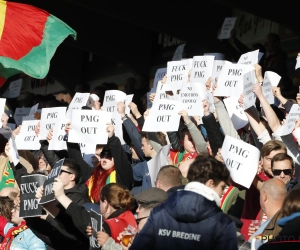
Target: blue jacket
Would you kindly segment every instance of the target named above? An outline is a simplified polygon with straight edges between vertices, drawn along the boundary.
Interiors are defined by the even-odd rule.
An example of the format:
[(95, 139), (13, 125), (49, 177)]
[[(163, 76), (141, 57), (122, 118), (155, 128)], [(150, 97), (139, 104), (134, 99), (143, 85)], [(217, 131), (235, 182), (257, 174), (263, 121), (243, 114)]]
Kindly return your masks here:
[(138, 181), (142, 181), (142, 186), (140, 190), (141, 191), (152, 187), (151, 180), (151, 178), (149, 172), (147, 161), (143, 161), (138, 163), (134, 166), (133, 167), (133, 174), (134, 180)]
[(148, 249), (166, 250), (183, 249), (237, 250), (237, 243), (236, 228), (234, 222), (216, 205), (215, 201), (212, 201), (197, 193), (185, 190), (181, 190), (173, 193), (166, 202), (154, 208), (151, 212), (147, 222), (139, 234), (135, 238), (130, 250), (141, 249), (145, 250)]

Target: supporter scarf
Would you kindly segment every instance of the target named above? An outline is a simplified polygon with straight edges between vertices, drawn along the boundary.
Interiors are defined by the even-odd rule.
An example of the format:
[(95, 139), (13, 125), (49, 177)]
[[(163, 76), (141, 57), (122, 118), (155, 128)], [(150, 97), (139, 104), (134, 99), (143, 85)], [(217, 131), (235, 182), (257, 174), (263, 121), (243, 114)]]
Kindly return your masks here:
[(235, 188), (234, 186), (230, 186), (224, 194), (221, 199), (221, 209), (224, 210), (224, 208), (225, 208), (230, 197), (233, 192), (234, 192)]
[(193, 158), (196, 156), (197, 156), (197, 155), (196, 151), (192, 153), (190, 153), (184, 160), (185, 150), (184, 150), (180, 152), (177, 152), (174, 158), (174, 164), (176, 161), (176, 157), (177, 159), (177, 163), (174, 165), (177, 167), (179, 167), (182, 162)]
[(0, 183), (0, 190), (4, 189), (2, 188), (10, 187), (14, 187), (15, 181), (15, 180), (12, 168), (11, 169), (10, 163), (11, 162), (7, 161), (6, 166), (7, 166), (7, 170), (6, 171), (2, 177), (2, 179)]
[(6, 234), (3, 241), (0, 245), (0, 250), (6, 250), (10, 249), (10, 247), (14, 238), (20, 233), (28, 228), (25, 221), (22, 221), (20, 225), (10, 228)]

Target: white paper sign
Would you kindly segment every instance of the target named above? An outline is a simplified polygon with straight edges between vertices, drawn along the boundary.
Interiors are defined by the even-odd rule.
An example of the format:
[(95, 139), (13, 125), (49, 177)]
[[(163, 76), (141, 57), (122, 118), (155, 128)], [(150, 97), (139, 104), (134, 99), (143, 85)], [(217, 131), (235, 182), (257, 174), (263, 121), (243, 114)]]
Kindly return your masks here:
[(212, 74), (212, 83), (215, 83), (219, 77), (220, 74), (224, 65), (224, 64), (228, 63), (226, 64), (231, 64), (231, 62), (222, 60), (214, 60)]
[(28, 116), (34, 119), (34, 116), (38, 109), (39, 103), (38, 103), (32, 107), (30, 111)]
[(272, 85), (267, 76), (265, 79), (264, 77), (264, 81), (262, 87), (262, 92), (264, 96), (268, 102), (270, 104), (274, 104), (274, 96), (272, 92)]
[[(0, 98), (0, 114), (2, 117), (3, 112), (4, 114), (6, 99), (5, 98)], [(2, 123), (1, 120), (3, 119), (0, 119), (0, 125), (2, 128)]]
[(182, 59), (182, 55), (184, 51), (185, 44), (181, 44), (183, 45), (179, 45), (176, 49), (172, 59), (172, 61), (178, 61)]
[(177, 131), (179, 126), (180, 115), (177, 113), (183, 109), (184, 109), (184, 104), (180, 102), (171, 100), (164, 99), (161, 99), (154, 103), (152, 107), (149, 112), (149, 115), (145, 121), (142, 131), (152, 132), (163, 131), (169, 132), (172, 131)]
[(220, 36), (219, 34), (218, 39), (229, 39), (230, 37), (230, 33), (231, 31), (234, 27), (236, 19), (236, 17), (233, 17), (229, 18), (225, 18), (224, 22), (222, 26)]
[(161, 81), (159, 81), (157, 86), (156, 93), (154, 100), (154, 102), (155, 102), (161, 99), (166, 99), (167, 97), (165, 86), (166, 85), (163, 85)]
[(157, 176), (158, 173), (162, 166), (168, 165), (167, 157), (168, 157), (171, 146), (171, 144), (169, 144), (164, 146), (163, 146), (154, 158), (147, 162), (149, 173), (151, 181), (152, 187), (156, 187), (155, 183)]
[(295, 68), (296, 69), (300, 68), (300, 57), (296, 57), (298, 58), (295, 60), (297, 60)]
[(23, 124), (22, 123), (22, 118), (23, 116), (27, 116), (30, 112), (31, 108), (16, 108), (14, 116), (14, 119), (17, 125)]
[[(157, 70), (154, 78), (153, 87), (153, 92), (156, 92), (156, 88), (157, 88), (158, 81), (161, 81), (166, 74), (167, 72), (167, 68), (161, 68)], [(152, 91), (151, 92), (152, 94)]]
[(73, 110), (72, 117), (72, 128), (69, 132), (68, 142), (73, 142), (81, 143), (98, 144), (107, 144), (108, 135), (106, 131), (107, 124), (111, 122), (111, 113), (103, 111), (93, 110)]
[(213, 68), (214, 60), (214, 56), (194, 56), (193, 59), (193, 66), (190, 80), (194, 82), (198, 82), (203, 83), (205, 84), (209, 77), (211, 77)]
[(43, 108), (42, 111), (40, 123), (40, 129), (39, 140), (45, 140), (47, 136), (49, 130), (54, 128), (55, 123), (57, 122), (65, 119), (66, 109), (66, 107), (57, 107), (55, 108)]
[(81, 147), (82, 152), (84, 161), (92, 167), (94, 166), (92, 162), (92, 157), (95, 156), (96, 148), (96, 144), (83, 144), (85, 145), (80, 144), (85, 147)]
[(182, 85), (188, 81), (188, 73), (189, 71), (187, 59), (183, 61), (176, 61), (168, 62), (167, 67), (167, 81), (165, 85), (165, 89), (173, 91), (173, 93), (175, 93), (182, 88)]
[(227, 168), (230, 172), (231, 177), (234, 182), (248, 188), (250, 187), (257, 172), (258, 162), (259, 164), (260, 151), (255, 147), (250, 144), (244, 142), (244, 141), (236, 139), (227, 135), (226, 136), (222, 147), (222, 151), (221, 153), (225, 164)]
[(17, 79), (19, 80), (12, 81), (9, 85), (8, 89), (4, 92), (3, 97), (10, 98), (15, 98), (19, 96), (20, 94), (20, 93), (22, 86), (22, 82), (23, 80), (21, 79)]
[(193, 66), (193, 59), (191, 58), (182, 58), (181, 61), (186, 61), (188, 64), (188, 69), (191, 70)]
[(296, 119), (300, 118), (300, 108), (298, 104), (293, 104), (293, 105), (286, 119), (285, 123), (281, 128), (279, 134), (280, 135), (282, 136), (290, 134), (294, 130), (295, 126), (295, 123)]
[(38, 120), (29, 120), (27, 121), (23, 121), (22, 123), (22, 127), (20, 131), (20, 132), (19, 136), (18, 134), (15, 140), (17, 147), (18, 150), (38, 150), (40, 149), (40, 145), (39, 140), (35, 133), (35, 128), (40, 121)]
[(9, 142), (10, 148), (9, 152), (12, 159), (12, 162), (14, 163), (14, 167), (15, 166), (19, 163), (20, 159), (17, 149), (15, 141), (13, 138), (10, 138)]
[(213, 96), (211, 92), (207, 91), (206, 94), (206, 98), (209, 103), (210, 103), (209, 112), (212, 113), (213, 113), (215, 109)]
[(248, 120), (247, 117), (244, 112), (244, 108), (243, 107), (239, 105), (238, 101), (239, 97), (230, 97), (225, 99), (224, 98), (224, 103), (228, 112), (228, 113), (231, 118), (233, 124), (236, 130), (237, 130), (247, 125), (248, 124)]
[(270, 71), (266, 71), (264, 77), (264, 83), (270, 82), (272, 86), (273, 87), (277, 87), (281, 78), (282, 77), (277, 74), (277, 73)]
[(204, 56), (208, 56), (208, 55), (216, 57), (215, 58), (215, 60), (222, 60), (220, 61), (225, 60), (225, 55), (221, 53), (204, 53)]
[(125, 107), (125, 112), (129, 117), (130, 113), (130, 110), (129, 105), (132, 101), (134, 95), (132, 93), (131, 95), (127, 95), (126, 98), (125, 105), (126, 109)]
[(71, 102), (66, 113), (66, 117), (70, 122), (72, 118), (72, 111), (80, 109), (87, 104), (88, 98), (89, 100), (90, 94), (88, 93), (76, 93)]
[(243, 85), (244, 85), (243, 89), (244, 101), (244, 110), (245, 110), (255, 105), (256, 100), (256, 96), (253, 92), (253, 88), (255, 81), (255, 73), (254, 71), (250, 71), (244, 75), (244, 80)]
[(257, 64), (258, 62), (258, 60), (259, 50), (254, 50), (256, 51), (253, 51), (246, 53), (242, 55), (241, 56), (238, 62), (238, 64), (251, 65)]
[(66, 119), (56, 120), (54, 127), (53, 128), (53, 135), (48, 147), (49, 150), (63, 150), (67, 149), (66, 141), (63, 140), (64, 137), (66, 133), (65, 128), (67, 121)]

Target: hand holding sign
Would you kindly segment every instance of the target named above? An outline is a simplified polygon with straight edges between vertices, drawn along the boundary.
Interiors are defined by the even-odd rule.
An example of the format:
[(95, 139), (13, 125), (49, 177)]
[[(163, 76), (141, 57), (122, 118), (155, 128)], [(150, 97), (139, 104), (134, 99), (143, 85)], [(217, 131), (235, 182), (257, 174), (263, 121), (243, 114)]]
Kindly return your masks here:
[(54, 179), (54, 184), (53, 182), (52, 190), (54, 193), (54, 195), (57, 200), (64, 195), (65, 195), (64, 190), (64, 185), (62, 181), (58, 177)]
[(253, 92), (255, 93), (258, 98), (259, 98), (263, 97), (262, 88), (262, 87), (259, 83), (255, 83), (253, 88)]
[(254, 66), (255, 76), (257, 80), (258, 83), (262, 83), (264, 80), (262, 76), (262, 69), (260, 65), (259, 64), (255, 64)]
[(49, 130), (46, 140), (47, 138), (48, 143), (50, 143), (51, 139), (52, 141), (53, 135), (53, 129), (51, 129)]
[(108, 134), (108, 137), (111, 138), (114, 134), (114, 126), (110, 123), (108, 123), (107, 126), (106, 130)]
[(186, 125), (187, 124), (191, 122), (191, 121), (186, 110), (180, 110), (178, 114), (182, 117)]
[(125, 104), (123, 101), (121, 101), (117, 103), (117, 110), (119, 114), (120, 112), (121, 117), (125, 116), (125, 107), (126, 109)]

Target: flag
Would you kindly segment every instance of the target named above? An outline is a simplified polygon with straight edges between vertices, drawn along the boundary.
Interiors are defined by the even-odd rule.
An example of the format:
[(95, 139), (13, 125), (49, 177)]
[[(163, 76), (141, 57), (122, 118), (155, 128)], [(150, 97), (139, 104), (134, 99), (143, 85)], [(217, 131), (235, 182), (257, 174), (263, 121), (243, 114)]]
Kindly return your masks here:
[(50, 61), (58, 47), (69, 34), (76, 40), (76, 32), (66, 24), (59, 19), (45, 11), (30, 5), (0, 0), (0, 88), (7, 78), (11, 76), (22, 72), (34, 78), (43, 79), (47, 74), (49, 70)]

